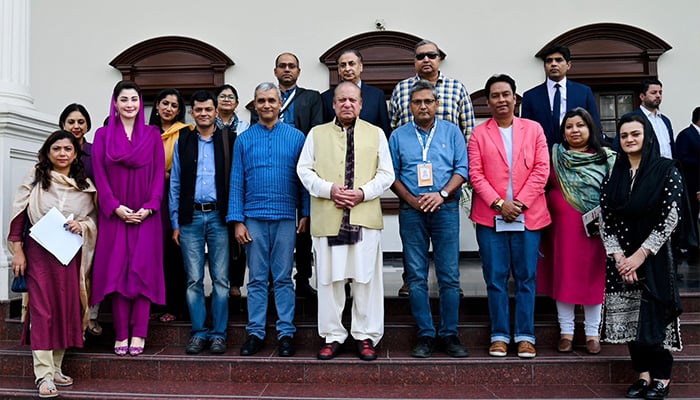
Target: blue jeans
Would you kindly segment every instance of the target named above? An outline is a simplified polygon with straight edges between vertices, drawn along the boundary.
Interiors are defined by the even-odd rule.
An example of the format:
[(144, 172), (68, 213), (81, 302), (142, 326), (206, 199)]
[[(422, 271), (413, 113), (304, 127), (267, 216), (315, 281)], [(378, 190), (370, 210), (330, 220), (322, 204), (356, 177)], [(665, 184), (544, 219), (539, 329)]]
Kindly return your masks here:
[(292, 273), (296, 235), (296, 220), (288, 220), (270, 221), (247, 218), (245, 224), (252, 240), (246, 246), (246, 251), (249, 271), (248, 294), (248, 314), (249, 322), (246, 329), (249, 334), (264, 340), (266, 333), (265, 329), (268, 303), (268, 277), (272, 275), (275, 303), (278, 316), (276, 327), (279, 338), (286, 336), (293, 336), (296, 331), (293, 321), (295, 306), (295, 292), (292, 277)]
[(460, 286), (459, 261), (459, 216), (458, 201), (442, 204), (437, 212), (427, 213), (416, 210), (405, 203), (401, 204), (399, 216), (400, 234), (402, 240), (406, 277), (409, 288), (409, 295), (411, 310), (418, 326), (418, 336), (426, 336), (435, 337), (436, 333), (431, 312), (428, 291), (429, 247), (432, 240), (435, 271), (439, 287), (440, 307), (440, 327), (438, 333), (440, 337), (458, 335), (457, 326), (460, 300), (459, 291)]
[(483, 265), (483, 274), (487, 287), (489, 310), (491, 325), (491, 342), (502, 341), (509, 343), (511, 338), (509, 304), (508, 280), (512, 271), (515, 283), (515, 315), (514, 338), (515, 342), (525, 341), (535, 344), (534, 323), (534, 313), (536, 281), (536, 274), (540, 237), (540, 231), (506, 232), (497, 232), (492, 228), (477, 224), (476, 234)]
[[(210, 339), (218, 337), (225, 338), (228, 323), (229, 271), (229, 254), (228, 231), (218, 211), (205, 212), (194, 210), (192, 223), (180, 226), (180, 240), (184, 264), (187, 276), (187, 289), (186, 296), (192, 324), (192, 336)], [(208, 251), (209, 270), (213, 286), (211, 305), (212, 329), (210, 330), (205, 326), (206, 314), (206, 308), (203, 281), (205, 273), (204, 269), (205, 259), (205, 243)]]

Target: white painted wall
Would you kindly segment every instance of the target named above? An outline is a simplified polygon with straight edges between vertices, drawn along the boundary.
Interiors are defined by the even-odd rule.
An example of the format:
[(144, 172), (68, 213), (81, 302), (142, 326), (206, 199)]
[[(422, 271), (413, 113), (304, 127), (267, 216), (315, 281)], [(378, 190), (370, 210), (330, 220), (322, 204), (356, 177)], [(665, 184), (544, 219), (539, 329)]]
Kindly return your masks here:
[[(448, 55), (441, 69), (449, 76), (462, 80), (471, 92), (481, 89), (487, 78), (495, 73), (508, 73), (516, 80), (519, 93), (541, 82), (544, 76), (541, 63), (533, 54), (555, 37), (574, 28), (594, 23), (613, 22), (636, 26), (658, 36), (674, 47), (659, 59), (659, 75), (664, 85), (662, 111), (670, 117), (677, 131), (689, 124), (691, 110), (698, 105), (700, 54), (698, 46), (697, 0), (674, 0), (648, 7), (638, 0), (590, 0), (586, 2), (552, 2), (543, 0), (490, 2), (452, 1), (425, 2), (412, 0), (396, 1), (357, 0), (352, 2), (284, 1), (275, 0), (252, 2), (213, 0), (203, 2), (179, 0), (157, 1), (34, 0), (31, 4), (31, 93), (38, 111), (57, 116), (66, 104), (79, 101), (89, 109), (96, 127), (108, 113), (111, 88), (120, 78), (119, 72), (108, 64), (115, 56), (136, 43), (155, 37), (170, 35), (188, 36), (209, 43), (227, 54), (236, 64), (227, 71), (225, 80), (237, 87), (243, 105), (251, 99), (254, 87), (262, 81), (275, 81), (272, 73), (275, 56), (284, 51), (296, 52), (301, 62), (300, 86), (324, 90), (328, 87), (328, 71), (317, 58), (335, 44), (349, 37), (374, 29), (375, 20), (383, 19), (388, 30), (401, 31), (434, 40)], [(388, 217), (384, 245), (385, 251), (400, 251), (400, 242), (393, 217)], [(476, 250), (471, 224), (463, 220), (461, 237), (463, 250)], [(239, 105), (243, 119), (248, 113)]]

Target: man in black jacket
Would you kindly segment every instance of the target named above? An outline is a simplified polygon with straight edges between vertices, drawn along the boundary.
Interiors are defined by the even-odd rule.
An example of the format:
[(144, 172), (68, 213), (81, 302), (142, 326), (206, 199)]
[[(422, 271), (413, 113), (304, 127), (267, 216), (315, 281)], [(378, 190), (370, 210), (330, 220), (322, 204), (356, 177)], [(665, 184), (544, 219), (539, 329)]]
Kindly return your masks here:
[[(181, 246), (187, 278), (187, 291), (186, 296), (192, 323), (191, 337), (185, 350), (189, 354), (197, 354), (209, 345), (211, 353), (218, 354), (226, 352), (226, 335), (228, 319), (229, 275), (229, 236), (225, 219), (228, 205), (228, 187), (232, 147), (235, 137), (231, 134), (224, 136), (215, 124), (217, 99), (208, 91), (197, 91), (192, 96), (191, 113), (197, 128), (191, 132), (189, 127), (181, 129), (173, 158), (169, 199), (171, 221), (173, 228), (173, 240)], [(205, 324), (207, 312), (203, 284), (205, 258), (207, 254), (213, 287), (211, 304), (212, 326), (210, 330)]]

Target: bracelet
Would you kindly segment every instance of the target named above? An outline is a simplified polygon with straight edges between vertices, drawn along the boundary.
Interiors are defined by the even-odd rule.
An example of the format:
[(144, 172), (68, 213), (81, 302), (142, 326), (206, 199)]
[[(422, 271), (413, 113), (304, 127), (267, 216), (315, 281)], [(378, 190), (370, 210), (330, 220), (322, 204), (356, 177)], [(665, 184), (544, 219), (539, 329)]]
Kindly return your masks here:
[(646, 249), (642, 247), (640, 247), (640, 249), (642, 252), (646, 260), (647, 257), (648, 259), (649, 250)]

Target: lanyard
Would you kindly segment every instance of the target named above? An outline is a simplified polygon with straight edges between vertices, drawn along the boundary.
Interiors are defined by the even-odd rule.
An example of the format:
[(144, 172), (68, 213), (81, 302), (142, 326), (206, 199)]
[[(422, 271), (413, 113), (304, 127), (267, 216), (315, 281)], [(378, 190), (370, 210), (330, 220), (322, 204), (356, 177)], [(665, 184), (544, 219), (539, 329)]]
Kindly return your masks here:
[(282, 106), (282, 107), (279, 112), (279, 115), (282, 116), (291, 104), (296, 94), (296, 87), (295, 87), (290, 95), (287, 99)]
[(421, 146), (422, 150), (422, 161), (425, 162), (427, 161), (427, 156), (435, 131), (437, 124), (435, 120), (433, 126), (429, 133), (427, 141), (424, 143), (422, 136), (420, 132), (414, 121), (413, 123), (415, 130), (417, 138)]

